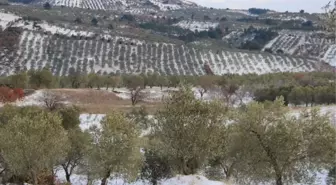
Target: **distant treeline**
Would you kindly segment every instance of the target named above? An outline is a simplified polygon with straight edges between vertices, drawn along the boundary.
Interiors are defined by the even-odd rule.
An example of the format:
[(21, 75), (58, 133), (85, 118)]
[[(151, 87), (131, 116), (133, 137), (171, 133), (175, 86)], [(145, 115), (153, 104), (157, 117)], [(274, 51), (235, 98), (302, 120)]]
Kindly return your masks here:
[(274, 100), (279, 96), (283, 96), (286, 104), (291, 104), (298, 105), (303, 104), (307, 105), (318, 104), (327, 104), (336, 103), (335, 98), (336, 90), (334, 78), (334, 74), (330, 72), (289, 73), (277, 73), (261, 75), (252, 74), (242, 75), (237, 75), (229, 74), (221, 76), (173, 76), (161, 75), (156, 73), (152, 73), (136, 75), (99, 75), (95, 73), (83, 74), (85, 73), (74, 73), (67, 76), (53, 76), (51, 72), (46, 68), (38, 71), (21, 72), (14, 75), (1, 78), (0, 82), (3, 84), (9, 84), (13, 87), (18, 88), (32, 88), (36, 89), (43, 88), (95, 88), (99, 89), (104, 88), (110, 88), (125, 87), (132, 88), (141, 87), (143, 88), (156, 86), (161, 87), (176, 87), (182, 83), (188, 84), (210, 90), (211, 88), (225, 85), (229, 87), (243, 87), (254, 95), (255, 100), (259, 101)]

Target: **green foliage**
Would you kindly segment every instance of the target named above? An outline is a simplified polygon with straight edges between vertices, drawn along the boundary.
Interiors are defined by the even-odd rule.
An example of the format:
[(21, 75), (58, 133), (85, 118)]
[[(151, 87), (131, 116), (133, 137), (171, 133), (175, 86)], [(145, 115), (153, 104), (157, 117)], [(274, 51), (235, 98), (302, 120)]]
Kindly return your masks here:
[(216, 143), (216, 132), (222, 124), (222, 121), (224, 117), (223, 108), (218, 102), (204, 102), (196, 99), (193, 94), (190, 88), (181, 87), (181, 91), (172, 94), (170, 99), (168, 99), (164, 106), (163, 110), (160, 110), (156, 116), (157, 122), (154, 123), (154, 134), (158, 139), (161, 142), (160, 147), (167, 155), (171, 165), (180, 173), (186, 175), (195, 174), (200, 167), (204, 164), (206, 158), (212, 154), (211, 149), (215, 147)]
[(21, 108), (19, 108), (15, 106), (6, 104), (1, 110), (0, 113), (0, 127), (2, 127), (6, 125), (15, 115), (19, 113), (20, 114), (26, 109), (25, 107)]
[(146, 149), (144, 154), (145, 158), (144, 164), (143, 164), (141, 172), (141, 178), (144, 180), (148, 180), (150, 181), (152, 185), (157, 185), (159, 180), (166, 178), (172, 177), (172, 173), (169, 162), (167, 157), (161, 154), (153, 149)]
[(92, 17), (91, 23), (93, 26), (97, 26), (98, 24), (98, 19), (94, 17), (93, 19)]
[(235, 124), (231, 124), (229, 125), (224, 125), (218, 130), (217, 144), (213, 150), (213, 156), (209, 158), (209, 165), (211, 166), (212, 170), (217, 170), (217, 173), (214, 171), (217, 178), (221, 179), (225, 179), (229, 181), (233, 179), (238, 179), (242, 178), (240, 171), (244, 171), (242, 169), (246, 168), (247, 163), (244, 157), (245, 153), (245, 147), (248, 147), (244, 139), (238, 135), (239, 129)]
[(37, 174), (48, 168), (54, 167), (64, 154), (66, 148), (67, 136), (65, 131), (61, 125), (61, 118), (57, 115), (36, 107), (21, 108), (23, 109), (18, 108), (14, 115), (0, 130), (0, 141), (1, 155), (11, 172), (17, 175), (30, 176), (34, 184), (37, 184)]
[(139, 108), (133, 108), (131, 112), (127, 114), (127, 118), (131, 120), (137, 125), (139, 129), (148, 129), (150, 126), (152, 122), (152, 120), (148, 117), (149, 115), (148, 110), (147, 112), (146, 107), (142, 106)]
[(162, 33), (170, 35), (170, 36), (177, 35), (185, 34), (187, 32), (191, 32), (188, 30), (186, 30), (176, 26), (173, 26), (160, 23), (153, 22), (149, 22), (147, 23), (143, 23), (139, 24), (139, 27), (145, 29), (147, 29)]
[(124, 75), (122, 81), (123, 81), (123, 85), (126, 87), (131, 90), (135, 90), (139, 88), (143, 88), (145, 84), (145, 80), (144, 77), (135, 75)]
[(125, 14), (121, 16), (120, 21), (124, 21), (133, 22), (135, 21), (135, 17), (133, 15), (129, 14)]
[(66, 107), (59, 110), (58, 111), (61, 116), (62, 120), (62, 125), (65, 130), (73, 129), (75, 128), (79, 128), (80, 122), (79, 118), (80, 114), (80, 111), (78, 107), (72, 106), (70, 107)]
[(257, 15), (265, 14), (269, 11), (271, 11), (269, 9), (265, 9), (255, 8), (250, 8), (248, 9), (249, 13)]
[(47, 2), (43, 4), (43, 8), (47, 10), (50, 10), (51, 8), (51, 4), (48, 2)]
[(37, 88), (51, 88), (53, 83), (53, 76), (51, 72), (46, 68), (41, 69), (43, 70), (38, 71), (34, 71), (30, 72), (30, 83), (32, 87)]
[(60, 81), (61, 84), (59, 85), (62, 87), (68, 87), (68, 86), (72, 88), (79, 88), (85, 86), (87, 83), (88, 85), (88, 75), (86, 75), (78, 73), (73, 73), (75, 74), (69, 74), (69, 76), (67, 77), (62, 77)]
[[(290, 104), (289, 103), (289, 98), (290, 94), (292, 91), (293, 87), (280, 87), (278, 88), (272, 87), (264, 89), (259, 89), (254, 92), (254, 96), (255, 96), (254, 100), (261, 102), (268, 101), (272, 101), (276, 100), (276, 98), (281, 96), (284, 98), (285, 104), (286, 105)], [(302, 96), (302, 95), (303, 94), (299, 95)], [(293, 96), (295, 95), (290, 95)], [(292, 96), (291, 98), (293, 98)], [(296, 101), (295, 99), (294, 101)]]
[(335, 185), (336, 183), (336, 167), (334, 167), (329, 171), (327, 179), (327, 185)]
[(18, 88), (26, 88), (28, 84), (28, 76), (26, 72), (23, 72), (10, 76), (10, 83), (13, 87)]
[(158, 84), (160, 79), (159, 78), (160, 75), (157, 73), (149, 73), (151, 74), (147, 74), (147, 80), (148, 86), (152, 87), (157, 85)]
[(108, 179), (112, 175), (122, 175), (126, 179), (132, 180), (136, 176), (139, 171), (139, 166), (141, 163), (141, 156), (139, 142), (139, 131), (134, 123), (126, 119), (126, 118), (122, 113), (116, 112), (112, 112), (103, 119), (101, 129), (97, 128), (91, 128), (91, 132), (93, 137), (93, 143), (89, 153), (88, 159), (88, 163), (91, 169), (91, 173), (102, 179), (102, 184), (106, 184)]
[(309, 183), (311, 174), (323, 169), (328, 168), (333, 164), (333, 158), (335, 151), (335, 144), (336, 134), (335, 130), (330, 123), (328, 116), (320, 116), (317, 110), (314, 110), (301, 114), (299, 118), (289, 116), (284, 105), (283, 97), (274, 102), (254, 103), (248, 105), (246, 111), (237, 113), (234, 118), (239, 130), (239, 136), (244, 139), (246, 145), (244, 159), (248, 165), (242, 171), (250, 178), (257, 181), (266, 182), (273, 180), (278, 185), (286, 183), (302, 182)]
[(102, 77), (95, 73), (90, 73), (88, 76), (88, 81), (87, 85), (91, 88), (97, 87), (97, 89), (101, 89), (99, 88), (102, 87), (104, 84), (104, 79)]
[(71, 179), (70, 178), (71, 176), (74, 172), (75, 168), (79, 166), (84, 164), (84, 159), (87, 154), (88, 154), (90, 143), (90, 137), (89, 133), (85, 132), (83, 132), (78, 128), (74, 128), (69, 130), (68, 129), (68, 134), (69, 146), (66, 151), (65, 157), (61, 160), (61, 165), (64, 169), (67, 182), (71, 183)]

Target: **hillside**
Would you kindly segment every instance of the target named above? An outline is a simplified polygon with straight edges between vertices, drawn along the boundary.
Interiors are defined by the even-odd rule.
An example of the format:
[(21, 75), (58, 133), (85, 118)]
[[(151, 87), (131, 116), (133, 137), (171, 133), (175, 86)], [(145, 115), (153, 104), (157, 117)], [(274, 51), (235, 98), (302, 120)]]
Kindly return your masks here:
[[(336, 53), (333, 35), (323, 31), (288, 30), (287, 27), (279, 28), (282, 24), (290, 22), (289, 27), (311, 21), (317, 30), (320, 22), (317, 14), (282, 13), (272, 12), (261, 15), (256, 15), (246, 10), (214, 9), (205, 8), (189, 2), (180, 0), (170, 1), (120, 1), (97, 1), (89, 6), (87, 1), (51, 1), (50, 3), (56, 6), (46, 10), (41, 5), (47, 1), (30, 1), (28, 6), (14, 5), (0, 6), (0, 26), (3, 30), (2, 39), (12, 38), (10, 50), (3, 50), (1, 62), (11, 61), (11, 65), (1, 71), (2, 75), (12, 74), (18, 70), (40, 69), (46, 66), (50, 66), (54, 75), (67, 75), (73, 72), (95, 72), (101, 74), (134, 74), (153, 72), (168, 75), (205, 75), (204, 65), (208, 65), (216, 75), (229, 74), (243, 74), (252, 73), (261, 74), (279, 72), (300, 72), (324, 70), (331, 70)], [(153, 8), (154, 3), (159, 7), (156, 12), (146, 13), (147, 7)], [(308, 29), (298, 27), (294, 29)]]
[(316, 60), (294, 57), (239, 51), (198, 51), (193, 48), (189, 48), (183, 45), (179, 45), (168, 43), (161, 43), (149, 42), (138, 40), (131, 40), (121, 37), (112, 37), (107, 40), (85, 40), (69, 38), (61, 38), (56, 36), (48, 35), (32, 31), (24, 31), (22, 34), (15, 62), (19, 64), (20, 68), (28, 70), (33, 69), (40, 69), (47, 65), (51, 66), (53, 74), (62, 75), (66, 75), (74, 71), (80, 71), (87, 72), (94, 71), (101, 74), (120, 73), (135, 74), (151, 72), (157, 72), (162, 74), (189, 75), (205, 75), (204, 64), (208, 63), (211, 67), (215, 74), (219, 75), (229, 73), (240, 74), (251, 73), (255, 73), (259, 74), (275, 72), (296, 71), (310, 71), (317, 70), (319, 66)]
[(192, 75), (201, 75), (205, 74), (204, 65), (208, 64), (216, 75), (220, 75), (229, 73), (238, 74), (255, 73), (259, 74), (290, 71), (294, 72), (301, 71), (309, 71), (320, 70), (324, 66), (315, 58), (308, 58), (305, 56), (300, 56), (280, 55), (267, 53), (253, 52), (243, 50), (221, 49), (201, 49), (190, 47), (184, 44), (168, 39), (153, 39), (153, 36), (140, 37), (136, 34), (131, 37), (132, 31), (128, 34), (121, 29), (119, 34), (118, 28), (114, 33), (106, 32), (96, 32), (94, 28), (85, 30), (80, 28), (74, 29), (71, 27), (61, 27), (42, 22), (37, 24), (32, 21), (23, 21), (17, 16), (10, 14), (6, 16), (12, 18), (12, 26), (23, 29), (21, 33), (21, 38), (17, 41), (15, 51), (9, 55), (14, 57), (12, 62), (17, 67), (13, 68), (8, 68), (1, 74), (10, 74), (14, 72), (14, 69), (21, 70), (40, 69), (47, 65), (51, 67), (54, 74), (61, 75), (66, 75), (74, 71), (89, 72), (93, 71), (102, 74), (118, 74), (127, 73), (127, 74), (138, 73), (157, 72), (161, 74)]
[(142, 11), (146, 11), (153, 12), (171, 10), (180, 9), (184, 9), (194, 7), (198, 7), (198, 5), (192, 2), (185, 0), (12, 0), (9, 2), (15, 2), (33, 4), (42, 4), (48, 1), (51, 5), (58, 6), (63, 6), (81, 8), (97, 10), (120, 10), (133, 12)]
[(322, 33), (306, 32), (282, 31), (280, 35), (269, 42), (263, 49), (264, 51), (267, 50), (275, 53), (283, 52), (290, 55), (309, 56), (313, 58), (320, 58), (331, 65), (336, 67), (336, 46), (335, 41), (333, 37)]

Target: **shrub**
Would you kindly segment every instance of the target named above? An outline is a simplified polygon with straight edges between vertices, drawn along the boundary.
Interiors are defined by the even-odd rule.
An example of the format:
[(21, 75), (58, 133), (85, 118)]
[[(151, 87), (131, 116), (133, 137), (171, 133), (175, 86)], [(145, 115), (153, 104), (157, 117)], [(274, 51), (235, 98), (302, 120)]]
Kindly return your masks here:
[(43, 4), (43, 8), (48, 10), (51, 9), (51, 6), (49, 2), (47, 2)]
[(254, 8), (250, 8), (248, 11), (252, 14), (261, 15), (261, 14), (265, 14), (270, 10), (266, 9)]
[(12, 89), (8, 87), (0, 87), (0, 102), (6, 103), (9, 102), (13, 102), (24, 97), (24, 94), (23, 89), (18, 88)]
[(172, 174), (171, 168), (169, 164), (168, 158), (165, 157), (160, 154), (156, 151), (152, 150), (147, 150), (145, 153), (145, 159), (144, 164), (141, 170), (141, 178), (145, 180), (149, 180), (152, 184), (153, 185), (157, 185), (159, 180), (170, 177)]

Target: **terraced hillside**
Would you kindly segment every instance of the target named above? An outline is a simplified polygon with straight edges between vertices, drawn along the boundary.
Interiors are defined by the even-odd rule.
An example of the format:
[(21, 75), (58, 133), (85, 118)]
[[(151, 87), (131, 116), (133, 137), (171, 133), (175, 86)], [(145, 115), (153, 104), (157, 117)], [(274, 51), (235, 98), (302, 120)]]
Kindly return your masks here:
[[(159, 11), (163, 11), (181, 9), (196, 7), (199, 7), (195, 3), (185, 0), (31, 0), (30, 3), (33, 4), (42, 4), (48, 2), (55, 6), (61, 6), (81, 8), (87, 9), (100, 10), (122, 10), (130, 12), (139, 13), (146, 11), (153, 11), (151, 12)], [(17, 2), (21, 2), (21, 0), (11, 0)]]
[[(98, 73), (145, 73), (151, 71), (157, 72), (163, 74), (198, 75), (205, 74), (204, 64), (208, 63), (215, 74), (234, 73), (238, 74), (253, 73), (261, 74), (266, 73), (286, 71), (311, 71), (319, 69), (319, 64), (315, 60), (293, 57), (268, 54), (237, 51), (211, 51), (197, 50), (183, 45), (179, 45), (168, 43), (148, 42), (120, 37), (113, 37), (109, 40), (85, 39), (79, 39), (68, 37), (61, 37), (53, 35), (48, 35), (34, 31), (24, 31), (22, 34), (17, 54), (14, 62), (18, 64), (20, 69), (40, 69), (46, 65), (50, 66), (54, 74), (62, 75), (66, 75), (75, 71), (94, 71)], [(9, 69), (2, 72), (6, 74), (12, 73), (14, 69)]]
[(324, 59), (328, 63), (332, 65), (336, 66), (336, 46), (335, 39), (331, 37), (328, 37), (324, 35), (318, 35), (314, 33), (308, 32), (295, 32), (289, 31), (291, 32), (283, 32), (277, 37), (271, 41), (265, 46), (263, 50), (266, 51), (266, 50), (271, 51), (274, 53), (278, 52), (292, 55), (307, 56), (319, 59)]

